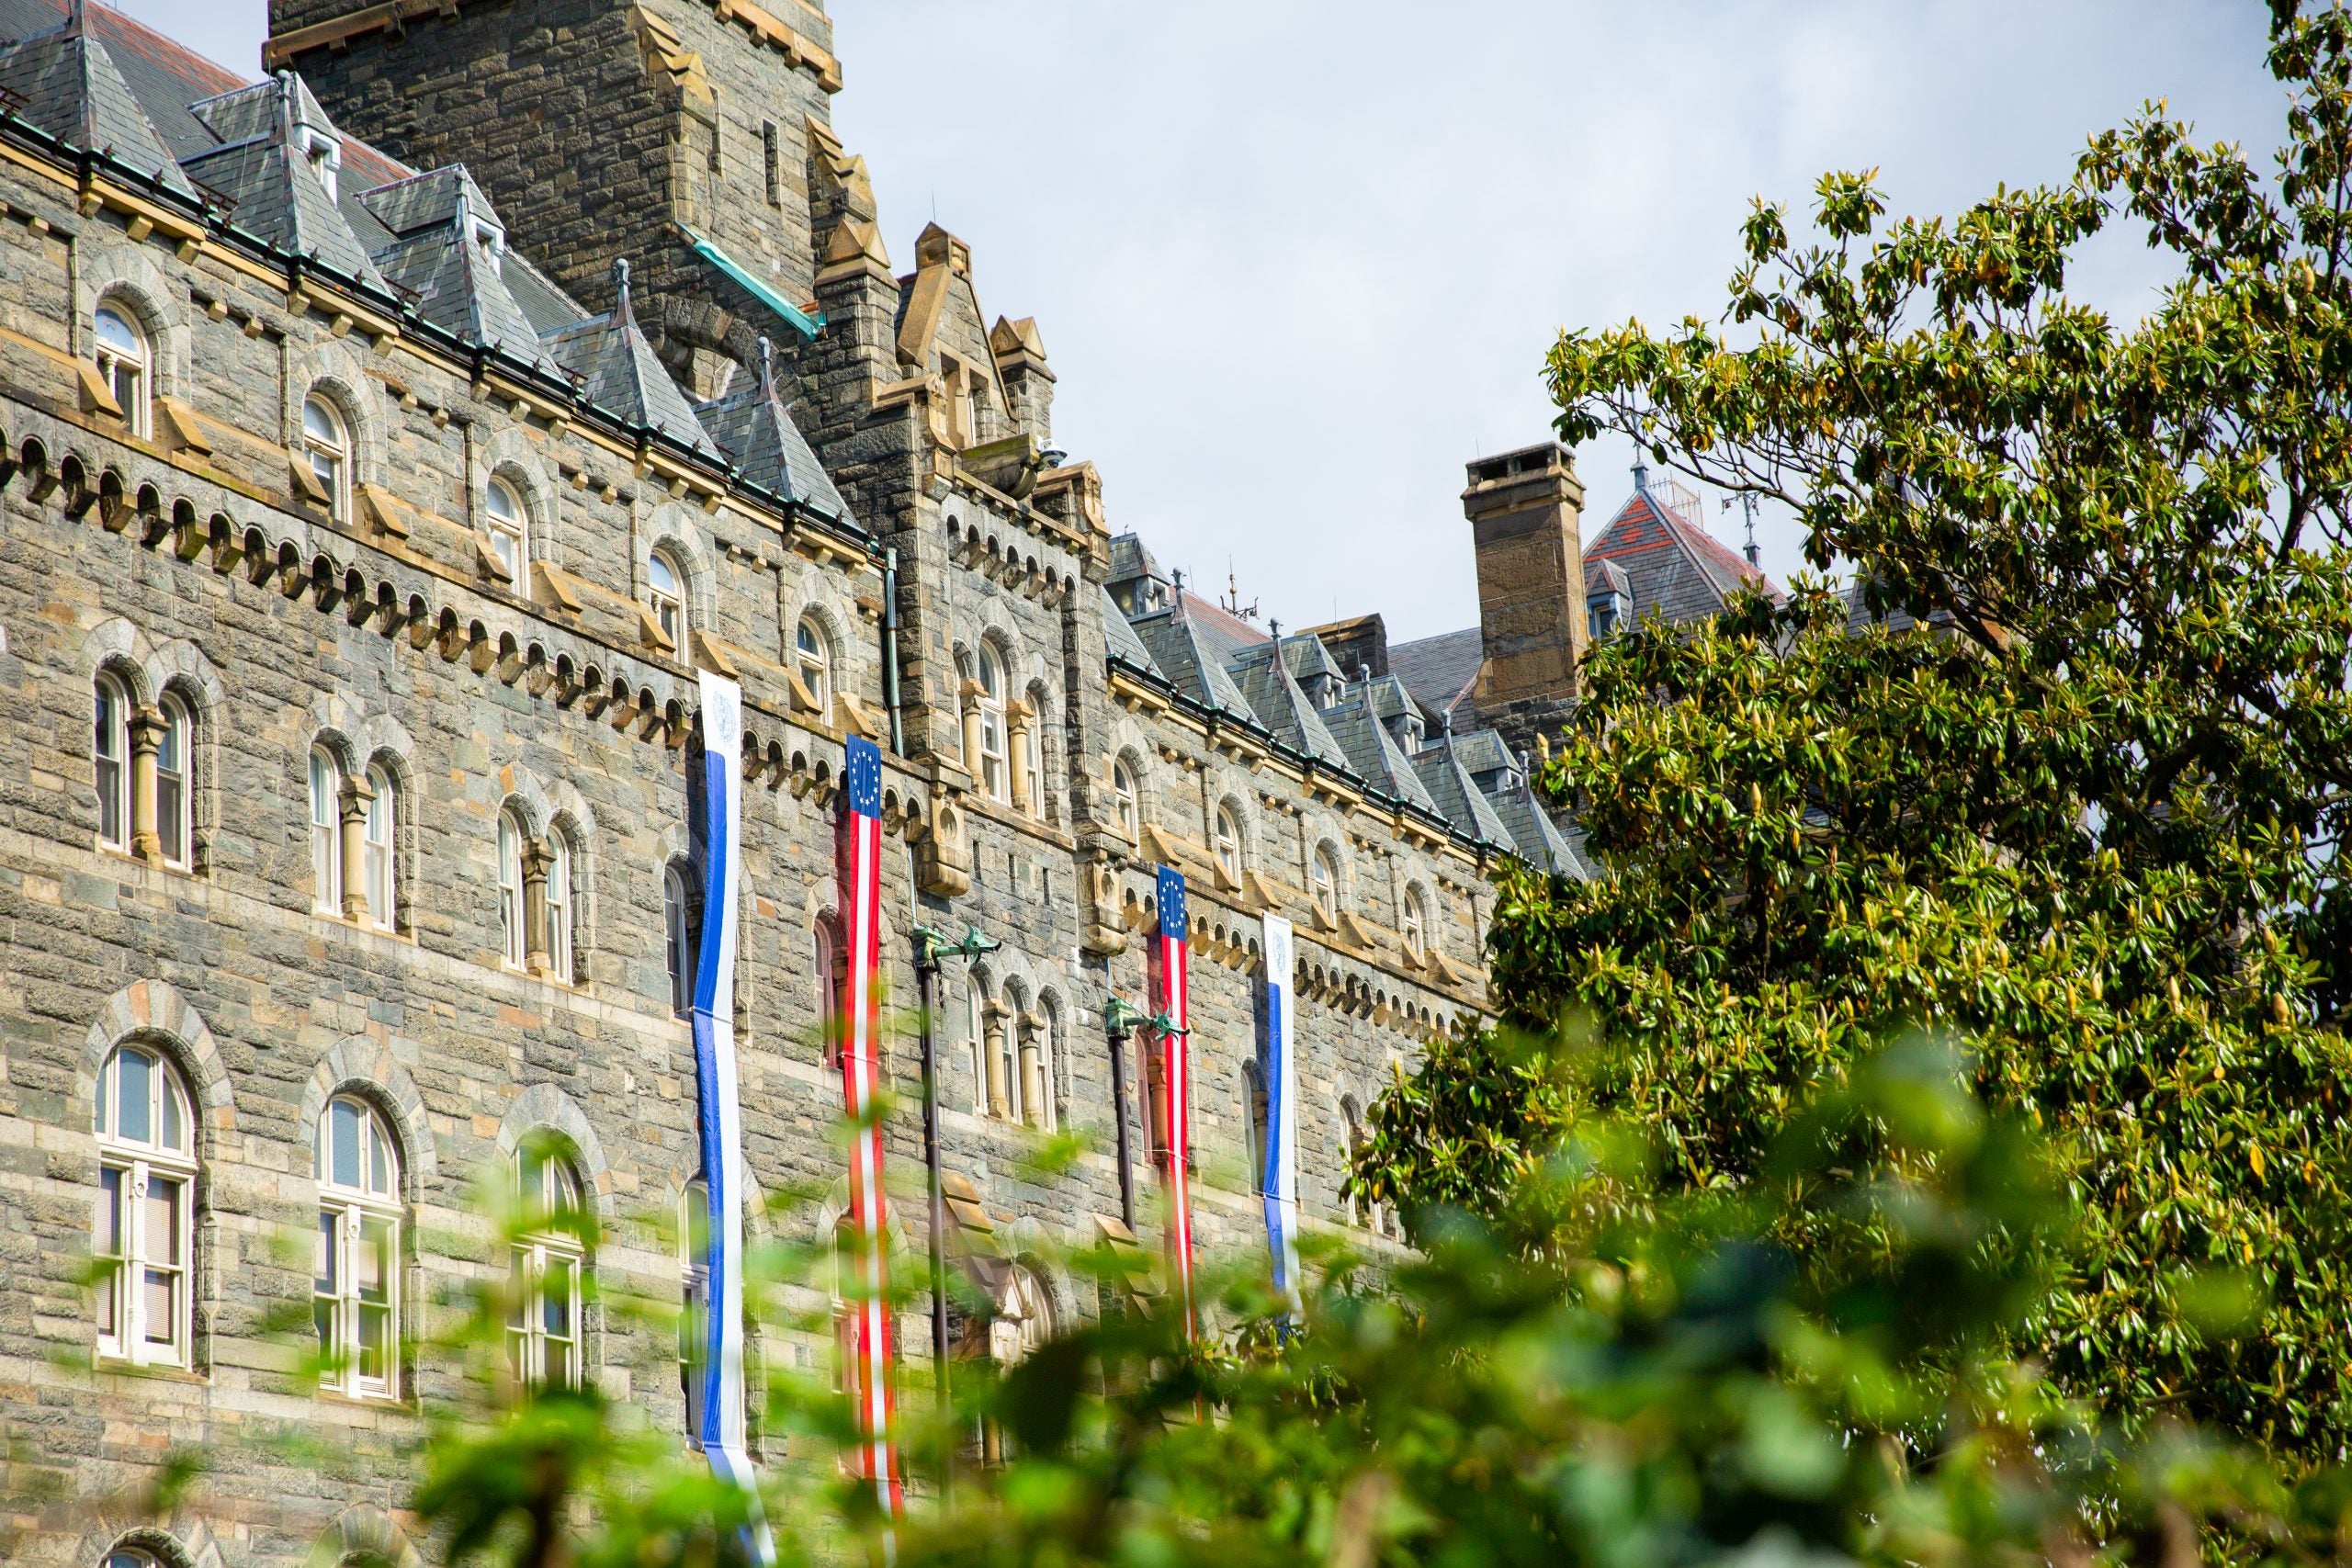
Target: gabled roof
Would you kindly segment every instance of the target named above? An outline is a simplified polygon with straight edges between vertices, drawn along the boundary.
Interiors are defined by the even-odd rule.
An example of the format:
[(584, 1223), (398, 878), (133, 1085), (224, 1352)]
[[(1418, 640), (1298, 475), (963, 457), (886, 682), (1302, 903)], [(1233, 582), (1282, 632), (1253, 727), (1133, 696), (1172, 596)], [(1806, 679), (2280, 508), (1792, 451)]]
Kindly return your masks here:
[[(1283, 650), (1283, 658), (1276, 658), (1276, 645), (1270, 643), (1238, 652), (1228, 668), (1261, 723), (1283, 744), (1336, 768), (1348, 768), (1349, 759), (1303, 691), (1289, 669), (1287, 646)], [(1284, 638), (1284, 644), (1316, 641), (1310, 637)]]
[(311, 257), (337, 276), (359, 280), (387, 293), (385, 281), (311, 158), (309, 141), (331, 146), (339, 164), (343, 139), (300, 80), (290, 73), (191, 106), (190, 113), (228, 139), (220, 147), (187, 155), (182, 164), (191, 177), (234, 200), (233, 226), (286, 254)]
[(1655, 610), (1675, 624), (1713, 615), (1720, 611), (1730, 594), (1744, 584), (1755, 584), (1777, 600), (1786, 596), (1768, 575), (1720, 543), (1647, 485), (1643, 470), (1636, 469), (1636, 491), (1583, 552), (1588, 562), (1612, 562), (1624, 572), (1631, 603), (1628, 613), (1637, 621)]
[(684, 445), (716, 454), (717, 449), (685, 397), (662, 364), (634, 318), (628, 261), (615, 261), (616, 305), (608, 314), (587, 319), (547, 336), (542, 346), (578, 378), (588, 400), (632, 427), (662, 433)]
[(1480, 629), (1475, 626), (1410, 642), (1391, 645), (1388, 650), (1388, 668), (1425, 709), (1442, 717), (1450, 714), (1459, 722), (1468, 716), (1470, 694), (1484, 663)]
[(1193, 620), (1181, 607), (1136, 618), (1129, 623), (1161, 673), (1193, 700), (1242, 719), (1256, 723), (1256, 714), (1227, 669), (1225, 659), (1210, 648)]
[(1536, 867), (1583, 881), (1592, 880), (1591, 874), (1568, 838), (1535, 803), (1532, 790), (1523, 784), (1489, 797), (1497, 814), (1510, 830), (1521, 858)]
[(1438, 809), (1455, 827), (1476, 840), (1507, 850), (1516, 848), (1515, 838), (1461, 764), (1451, 746), (1442, 743), (1415, 756), (1414, 766)]
[(504, 228), (487, 198), (462, 166), (450, 165), (362, 193), (361, 203), (395, 238), (375, 259), (385, 276), (415, 294), (418, 312), (444, 330), (479, 344), (497, 345), (526, 361), (539, 354), (539, 333), (503, 278)]
[(83, 5), (76, 3), (61, 24), (22, 39), (0, 52), (0, 86), (16, 98), (19, 117), (69, 146), (107, 155), (191, 199), (197, 193), (115, 62), (111, 48), (91, 25)]
[(1374, 713), (1367, 693), (1359, 685), (1346, 702), (1324, 714), (1326, 724), (1349, 758), (1353, 771), (1369, 784), (1393, 797), (1415, 804), (1435, 815), (1442, 815), (1410, 761)]
[(1113, 599), (1107, 587), (1098, 589), (1102, 599), (1101, 607), (1106, 636), (1108, 656), (1120, 660), (1133, 667), (1166, 679), (1144, 642)]
[(706, 429), (750, 482), (839, 520), (849, 521), (849, 507), (790, 416), (775, 387), (772, 344), (763, 335), (759, 341), (758, 370), (743, 388), (695, 408)]

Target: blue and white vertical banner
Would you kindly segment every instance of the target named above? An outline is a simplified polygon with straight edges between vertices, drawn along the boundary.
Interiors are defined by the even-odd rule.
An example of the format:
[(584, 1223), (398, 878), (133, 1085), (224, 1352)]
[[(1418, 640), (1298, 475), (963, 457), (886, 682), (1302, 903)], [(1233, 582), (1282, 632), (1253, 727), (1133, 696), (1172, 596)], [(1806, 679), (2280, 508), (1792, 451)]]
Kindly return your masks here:
[(1288, 1299), (1294, 1314), (1300, 1309), (1297, 1238), (1295, 1076), (1294, 1030), (1294, 934), (1290, 920), (1270, 914), (1262, 919), (1266, 992), (1263, 1075), (1267, 1097), (1264, 1160), (1261, 1179), (1275, 1288)]
[(714, 1472), (743, 1488), (752, 1518), (746, 1543), (755, 1564), (774, 1563), (774, 1544), (760, 1509), (756, 1482), (747, 1452), (742, 1328), (744, 1315), (742, 1145), (732, 1009), (741, 877), (741, 699), (736, 682), (706, 671), (699, 674), (703, 738), (700, 775), (689, 781), (696, 795), (690, 812), (705, 876), (702, 928), (693, 999), (692, 1030), (697, 1070), (701, 1167), (708, 1204), (707, 1341), (700, 1440)]

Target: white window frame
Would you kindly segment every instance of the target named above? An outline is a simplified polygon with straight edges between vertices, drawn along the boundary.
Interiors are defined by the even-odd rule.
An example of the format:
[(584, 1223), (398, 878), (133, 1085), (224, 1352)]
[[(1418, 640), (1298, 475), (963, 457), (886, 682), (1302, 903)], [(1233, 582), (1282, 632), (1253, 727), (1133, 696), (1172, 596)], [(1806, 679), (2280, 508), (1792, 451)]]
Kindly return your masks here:
[(111, 671), (100, 671), (94, 682), (94, 781), (99, 807), (98, 836), (101, 846), (128, 854), (132, 833), (129, 724), (130, 703), (128, 686)]
[(352, 515), (351, 500), (353, 449), (349, 423), (331, 397), (317, 389), (305, 396), (302, 411), (303, 451), (314, 478), (327, 496), (330, 515), (338, 522), (349, 523)]
[(511, 968), (522, 970), (527, 964), (527, 940), (522, 854), (526, 834), (523, 823), (512, 807), (503, 808), (499, 814), (497, 849), (499, 893), (504, 962)]
[(648, 600), (655, 624), (674, 648), (684, 648), (688, 628), (685, 600), (685, 577), (667, 549), (656, 548), (648, 556)]
[(362, 848), (363, 875), (370, 920), (386, 931), (399, 929), (399, 908), (397, 838), (399, 789), (389, 769), (377, 765), (369, 767), (366, 774), (372, 795), (364, 818)]
[(979, 779), (984, 794), (992, 800), (1008, 804), (1012, 798), (1004, 693), (1006, 682), (1003, 660), (991, 645), (981, 643), (976, 660), (977, 679), (981, 689), (978, 700), (980, 741)]
[(156, 827), (164, 865), (183, 872), (191, 868), (193, 852), (193, 799), (196, 782), (193, 751), (195, 729), (187, 705), (175, 692), (166, 692), (159, 704), (161, 728), (156, 762), (155, 808)]
[(560, 984), (571, 985), (574, 980), (574, 934), (576, 917), (576, 891), (572, 876), (574, 852), (569, 833), (559, 824), (548, 835), (549, 856), (545, 900), (549, 977)]
[[(99, 1359), (135, 1365), (187, 1368), (191, 1365), (194, 1213), (198, 1166), (194, 1150), (194, 1104), (176, 1066), (161, 1050), (131, 1042), (111, 1051), (100, 1071), (95, 1124), (101, 1172), (93, 1235), (93, 1254), (117, 1265), (98, 1284), (96, 1349)], [(130, 1054), (149, 1062), (148, 1136), (127, 1136), (120, 1128), (121, 1063)], [(176, 1183), (181, 1197), (158, 1235), (152, 1198), (161, 1183)], [(160, 1280), (166, 1295), (164, 1333), (154, 1337), (153, 1290)]]
[[(144, 440), (151, 435), (154, 355), (152, 341), (139, 315), (119, 295), (108, 295), (98, 301), (92, 319), (93, 356), (100, 377), (120, 408), (132, 435)], [(124, 342), (109, 341), (107, 324), (111, 321), (120, 328)]]
[[(351, 1398), (396, 1400), (400, 1395), (400, 1317), (402, 1247), (401, 1153), (399, 1141), (379, 1110), (356, 1096), (339, 1095), (329, 1101), (314, 1129), (314, 1178), (318, 1183), (320, 1220), (313, 1266), (314, 1322), (322, 1358), (322, 1387)], [(337, 1134), (346, 1129), (356, 1140), (352, 1181), (336, 1176)], [(372, 1248), (380, 1269), (377, 1291), (371, 1297), (354, 1265)], [(375, 1367), (371, 1371), (364, 1348), (371, 1318), (379, 1337)]]
[(681, 1196), (678, 1230), (681, 1279), (681, 1309), (678, 1354), (684, 1414), (684, 1439), (690, 1447), (700, 1449), (706, 1384), (710, 1282), (707, 1240), (708, 1221), (707, 1189), (699, 1176), (688, 1182)]
[(1036, 1110), (1037, 1125), (1042, 1132), (1057, 1132), (1056, 1034), (1054, 1012), (1041, 1002), (1037, 1009), (1036, 1042), (1040, 1064), (1040, 1089), (1043, 1099)]
[(1241, 832), (1238, 816), (1229, 805), (1221, 805), (1215, 810), (1214, 852), (1218, 864), (1229, 878), (1238, 883), (1244, 865)]
[(1407, 950), (1417, 960), (1425, 959), (1429, 952), (1426, 899), (1419, 886), (1407, 888), (1403, 904), (1401, 931)]
[[(510, 1370), (528, 1388), (580, 1388), (584, 1371), (583, 1283), (586, 1268), (585, 1251), (577, 1234), (534, 1223), (582, 1212), (582, 1190), (575, 1171), (560, 1154), (546, 1149), (518, 1151), (516, 1169), (525, 1224), (510, 1249), (512, 1298), (506, 1331)], [(548, 1331), (549, 1282), (563, 1295), (568, 1336)]]
[(1023, 1009), (1015, 994), (1009, 993), (1002, 998), (1005, 1011), (1000, 1017), (1001, 1023), (999, 1050), (1006, 1089), (1006, 1119), (1016, 1125), (1024, 1121), (1025, 1088), (1022, 1076), (1020, 1045), (1023, 1030)]
[(1026, 766), (1026, 784), (1031, 815), (1042, 819), (1046, 815), (1044, 752), (1044, 705), (1033, 700), (1034, 712), (1028, 722), (1028, 739)]
[(989, 1110), (985, 1068), (986, 1043), (983, 1016), (983, 1000), (980, 987), (976, 981), (967, 986), (967, 1047), (973, 1084), (972, 1112), (975, 1116), (985, 1116)]
[(528, 545), (529, 525), (526, 509), (521, 495), (508, 480), (493, 474), (485, 484), (483, 516), (492, 551), (507, 571), (510, 582), (519, 592), (526, 591), (530, 556)]
[(696, 934), (694, 928), (688, 872), (684, 863), (673, 861), (664, 866), (664, 928), (666, 965), (671, 987), (671, 1005), (674, 1017), (687, 1018), (692, 1009), (697, 963)]
[(1140, 799), (1137, 783), (1134, 771), (1124, 758), (1114, 758), (1112, 778), (1114, 813), (1119, 829), (1131, 845), (1139, 840), (1140, 815)]
[(1328, 846), (1318, 845), (1310, 858), (1309, 883), (1310, 897), (1317, 913), (1328, 921), (1336, 921), (1339, 906), (1339, 874), (1336, 861)]
[(313, 743), (309, 759), (309, 818), (315, 912), (340, 917), (343, 908), (343, 887), (340, 817), (343, 773), (341, 762), (326, 746)]
[(804, 614), (797, 622), (795, 634), (795, 656), (797, 671), (815, 705), (819, 722), (831, 723), (833, 690), (831, 638), (814, 614)]

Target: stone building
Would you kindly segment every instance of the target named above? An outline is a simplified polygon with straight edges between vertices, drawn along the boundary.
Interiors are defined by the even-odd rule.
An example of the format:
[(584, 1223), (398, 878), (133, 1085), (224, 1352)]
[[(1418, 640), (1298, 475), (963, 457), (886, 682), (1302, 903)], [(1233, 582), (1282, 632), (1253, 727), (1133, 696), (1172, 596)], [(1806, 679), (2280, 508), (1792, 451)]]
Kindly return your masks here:
[[(1376, 621), (1277, 637), (1190, 594), (1110, 520), (1101, 475), (1053, 447), (1054, 374), (1036, 322), (982, 312), (969, 249), (935, 225), (894, 271), (864, 164), (829, 129), (841, 75), (823, 13), (799, 0), (275, 0), (268, 80), (253, 85), (107, 10), (0, 0), (0, 1554), (23, 1564), (168, 1568), (305, 1562), (317, 1544), (405, 1562), (403, 1443), (421, 1396), (454, 1374), (406, 1350), (439, 1292), (514, 1269), (537, 1306), (512, 1349), (533, 1376), (590, 1380), (684, 1431), (676, 1340), (582, 1297), (583, 1277), (658, 1299), (695, 1290), (673, 1224), (697, 1171), (694, 1062), (681, 998), (698, 930), (684, 787), (698, 669), (742, 684), (750, 805), (735, 1014), (754, 1190), (838, 1190), (840, 1076), (827, 1062), (836, 793), (847, 736), (884, 747), (889, 982), (914, 996), (914, 927), (978, 928), (1001, 946), (942, 971), (935, 1014), (953, 1255), (976, 1255), (1015, 1348), (1091, 1303), (1049, 1265), (1052, 1245), (1158, 1230), (1140, 1110), (1113, 1097), (1114, 1055), (1136, 1100), (1147, 1064), (1104, 1024), (1112, 998), (1142, 1001), (1154, 867), (1178, 866), (1192, 884), (1196, 1231), (1211, 1251), (1265, 1247), (1253, 1186), (1261, 919), (1297, 923), (1303, 1201), (1311, 1224), (1377, 1227), (1338, 1187), (1361, 1108), (1424, 1041), (1480, 1008), (1490, 878), (1509, 856), (1576, 875), (1574, 852), (1530, 794), (1521, 739), (1570, 700), (1585, 621), (1573, 468), (1552, 446), (1473, 468), (1469, 509), (1486, 604), (1474, 706), (1433, 703)], [(594, 1212), (593, 1251), (552, 1231), (509, 1260), (477, 1204), (491, 1179)], [(923, 1247), (916, 1051), (892, 1042), (899, 1227)], [(168, 1450), (198, 1444), (221, 1467), (167, 1517), (129, 1511)], [(273, 1325), (305, 1304), (338, 1359), (327, 1387)], [(1057, 1126), (1097, 1134), (1072, 1171), (1044, 1179), (1022, 1156)], [(297, 1427), (324, 1438), (331, 1463), (302, 1465), (249, 1438)], [(831, 1346), (775, 1333), (755, 1353), (815, 1365)], [(1110, 1129), (1125, 1122), (1138, 1145), (1129, 1207)], [(923, 1303), (898, 1339), (924, 1355)], [(822, 1235), (825, 1212), (773, 1222)]]

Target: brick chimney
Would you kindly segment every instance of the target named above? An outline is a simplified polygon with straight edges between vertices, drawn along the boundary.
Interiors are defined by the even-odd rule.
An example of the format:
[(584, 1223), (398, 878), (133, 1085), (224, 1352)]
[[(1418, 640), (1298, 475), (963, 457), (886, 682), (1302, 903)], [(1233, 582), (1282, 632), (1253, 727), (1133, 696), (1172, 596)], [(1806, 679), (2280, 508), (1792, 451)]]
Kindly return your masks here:
[(1498, 729), (1511, 747), (1532, 749), (1536, 733), (1556, 736), (1577, 695), (1577, 663), (1587, 642), (1579, 515), (1584, 493), (1567, 449), (1548, 442), (1471, 463), (1463, 503), (1473, 532), (1479, 592), (1482, 666), (1472, 697), (1480, 723)]

